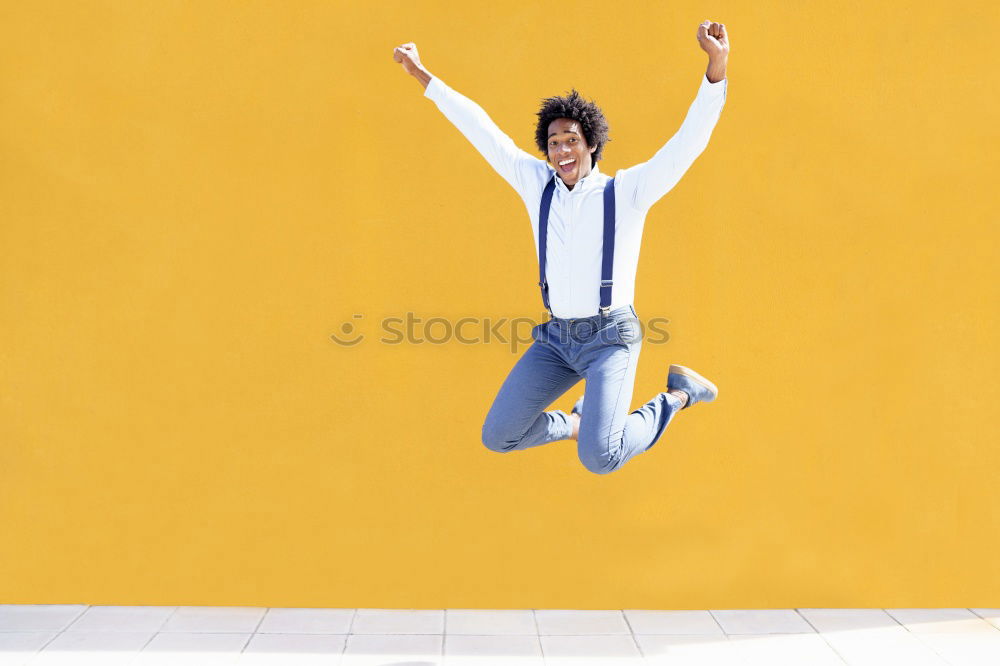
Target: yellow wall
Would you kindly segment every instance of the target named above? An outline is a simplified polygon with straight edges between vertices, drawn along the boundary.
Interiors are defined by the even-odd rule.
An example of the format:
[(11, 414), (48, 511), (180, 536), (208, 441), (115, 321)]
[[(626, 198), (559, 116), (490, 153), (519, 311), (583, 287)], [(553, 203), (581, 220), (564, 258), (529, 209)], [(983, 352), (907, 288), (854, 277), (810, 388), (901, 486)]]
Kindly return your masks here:
[[(0, 32), (0, 156), (0, 603), (414, 607), (691, 608), (990, 605), (1000, 596), (994, 561), (1000, 545), (997, 314), (997, 57), (988, 37), (1000, 18), (995, 3), (631, 3), (583, 2), (542, 9), (533, 3), (109, 2), (5, 2)], [(503, 456), (482, 447), (479, 428), (500, 384), (519, 354), (503, 344), (389, 345), (373, 342), (380, 316), (541, 316), (534, 245), (522, 202), (390, 58), (395, 44), (416, 41), (428, 70), (482, 105), (522, 148), (531, 150), (537, 100), (575, 87), (601, 104), (612, 124), (604, 171), (647, 160), (678, 128), (706, 66), (694, 32), (704, 19), (725, 21), (732, 40), (727, 104), (707, 150), (647, 219), (635, 304), (642, 318), (669, 317), (670, 343), (643, 347), (633, 407), (661, 390), (669, 362), (689, 364), (720, 384), (720, 399), (680, 414), (657, 446), (609, 476), (588, 474), (569, 441)], [(350, 320), (371, 337), (351, 349), (330, 340)], [(582, 384), (554, 404), (568, 410)]]

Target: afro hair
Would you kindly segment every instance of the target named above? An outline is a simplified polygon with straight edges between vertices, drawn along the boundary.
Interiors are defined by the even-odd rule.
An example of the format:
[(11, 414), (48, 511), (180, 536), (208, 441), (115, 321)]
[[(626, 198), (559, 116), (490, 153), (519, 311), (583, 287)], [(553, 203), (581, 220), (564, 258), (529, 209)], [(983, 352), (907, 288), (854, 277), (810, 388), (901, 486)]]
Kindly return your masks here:
[(559, 118), (568, 118), (580, 123), (585, 139), (589, 147), (597, 146), (592, 155), (594, 163), (601, 159), (604, 146), (610, 139), (608, 135), (609, 129), (605, 116), (596, 104), (581, 97), (574, 88), (569, 95), (564, 97), (550, 97), (543, 100), (538, 114), (538, 123), (536, 129), (536, 144), (541, 153), (547, 157), (548, 129), (551, 122)]

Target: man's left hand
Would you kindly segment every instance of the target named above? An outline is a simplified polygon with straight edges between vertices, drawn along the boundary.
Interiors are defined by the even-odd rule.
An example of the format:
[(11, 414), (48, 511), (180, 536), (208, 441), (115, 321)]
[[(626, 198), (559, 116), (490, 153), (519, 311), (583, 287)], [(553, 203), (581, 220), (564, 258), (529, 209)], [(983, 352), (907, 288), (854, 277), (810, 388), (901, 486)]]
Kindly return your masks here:
[(697, 32), (697, 37), (700, 47), (707, 52), (711, 60), (726, 60), (729, 54), (730, 46), (727, 33), (724, 24), (706, 20), (699, 25)]

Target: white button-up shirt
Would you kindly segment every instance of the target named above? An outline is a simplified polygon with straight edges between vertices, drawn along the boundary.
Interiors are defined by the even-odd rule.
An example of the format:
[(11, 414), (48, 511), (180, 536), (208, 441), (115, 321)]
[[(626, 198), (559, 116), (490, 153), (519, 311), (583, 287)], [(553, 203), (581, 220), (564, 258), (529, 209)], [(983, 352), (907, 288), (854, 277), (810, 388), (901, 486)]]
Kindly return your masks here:
[[(633, 304), (634, 286), (644, 222), (648, 209), (671, 190), (707, 145), (725, 102), (727, 78), (712, 84), (703, 74), (698, 92), (679, 130), (647, 162), (615, 172), (616, 228), (611, 309)], [(546, 269), (552, 315), (562, 318), (589, 317), (599, 312), (603, 235), (604, 187), (610, 177), (594, 164), (592, 171), (570, 190), (557, 174), (548, 222)], [(518, 193), (526, 205), (533, 229), (537, 258), (540, 203), (543, 189), (556, 171), (550, 164), (517, 147), (496, 125), (479, 105), (449, 87), (437, 77), (432, 77), (424, 92), (498, 172)]]

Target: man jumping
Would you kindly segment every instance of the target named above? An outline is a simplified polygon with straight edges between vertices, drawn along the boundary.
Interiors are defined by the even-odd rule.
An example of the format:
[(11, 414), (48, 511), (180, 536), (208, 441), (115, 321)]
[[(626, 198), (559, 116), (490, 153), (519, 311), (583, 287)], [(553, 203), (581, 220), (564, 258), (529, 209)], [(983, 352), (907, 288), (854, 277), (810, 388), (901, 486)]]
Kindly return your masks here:
[[(545, 98), (538, 114), (535, 142), (546, 162), (518, 148), (477, 104), (450, 88), (422, 66), (415, 43), (395, 47), (393, 58), (425, 87), (425, 94), (517, 192), (527, 206), (538, 252), (541, 295), (551, 319), (532, 328), (533, 343), (511, 370), (489, 410), (482, 429), (482, 442), (491, 450), (505, 453), (565, 439), (576, 439), (580, 461), (590, 472), (605, 474), (619, 469), (625, 462), (654, 445), (678, 410), (715, 399), (718, 393), (713, 383), (683, 365), (669, 366), (666, 389), (636, 411), (629, 412), (643, 334), (632, 301), (643, 227), (649, 208), (669, 192), (706, 147), (725, 103), (727, 80), (725, 74), (730, 46), (724, 24), (706, 21), (699, 25), (696, 39), (710, 59), (696, 96), (678, 132), (646, 162), (616, 172), (612, 178), (597, 168), (608, 138), (608, 124), (600, 109), (573, 90), (569, 96)], [(586, 382), (585, 393), (570, 412), (544, 410), (583, 378)]]

